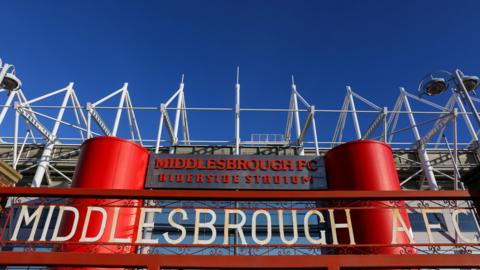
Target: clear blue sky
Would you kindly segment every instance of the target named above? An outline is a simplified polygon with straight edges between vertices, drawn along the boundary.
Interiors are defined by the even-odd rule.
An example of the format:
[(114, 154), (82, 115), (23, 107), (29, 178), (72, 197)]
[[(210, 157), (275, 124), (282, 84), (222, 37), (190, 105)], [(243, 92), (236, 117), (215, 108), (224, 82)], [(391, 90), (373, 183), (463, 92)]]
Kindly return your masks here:
[[(288, 107), (290, 74), (295, 74), (299, 90), (308, 101), (320, 108), (340, 108), (345, 92), (345, 85), (351, 85), (355, 91), (379, 105), (392, 107), (399, 92), (397, 87), (404, 86), (413, 91), (424, 74), (435, 69), (452, 69), (458, 67), (471, 74), (480, 74), (478, 52), (480, 17), (476, 15), (480, 5), (478, 1), (135, 1), (17, 1), (2, 1), (2, 27), (0, 41), (0, 57), (5, 61), (16, 65), (18, 76), (22, 79), (26, 95), (32, 97), (60, 88), (73, 81), (81, 102), (94, 101), (121, 87), (123, 82), (129, 82), (134, 105), (156, 106), (167, 100), (177, 87), (181, 74), (185, 73), (187, 106), (202, 107), (209, 106), (232, 107), (234, 103), (235, 66), (239, 65), (241, 69), (242, 107), (263, 107), (284, 108)], [(223, 113), (218, 117), (193, 112), (190, 116), (191, 129), (194, 139), (233, 139), (233, 113)], [(249, 139), (250, 133), (283, 133), (286, 114), (267, 114), (253, 115), (246, 113), (242, 116), (242, 139)], [(144, 137), (154, 138), (158, 122), (157, 113), (149, 116), (140, 115)], [(323, 140), (331, 137), (337, 115), (319, 119), (317, 123)]]

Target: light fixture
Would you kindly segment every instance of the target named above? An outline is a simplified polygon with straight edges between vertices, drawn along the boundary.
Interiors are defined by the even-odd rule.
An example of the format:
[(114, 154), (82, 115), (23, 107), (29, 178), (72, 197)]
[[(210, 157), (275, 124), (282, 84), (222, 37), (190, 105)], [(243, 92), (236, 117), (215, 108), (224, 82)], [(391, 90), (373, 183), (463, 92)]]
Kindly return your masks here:
[(432, 96), (440, 94), (449, 88), (448, 87), (448, 86), (445, 79), (444, 78), (440, 78), (432, 77), (426, 84), (424, 88), (424, 91), (427, 95)]
[(468, 92), (472, 91), (476, 89), (479, 83), (479, 78), (476, 76), (463, 76), (463, 78), (462, 80), (465, 87)]
[(21, 81), (12, 73), (8, 73), (4, 76), (3, 81), (0, 82), (0, 88), (6, 89), (10, 91), (13, 91), (19, 89), (21, 86)]

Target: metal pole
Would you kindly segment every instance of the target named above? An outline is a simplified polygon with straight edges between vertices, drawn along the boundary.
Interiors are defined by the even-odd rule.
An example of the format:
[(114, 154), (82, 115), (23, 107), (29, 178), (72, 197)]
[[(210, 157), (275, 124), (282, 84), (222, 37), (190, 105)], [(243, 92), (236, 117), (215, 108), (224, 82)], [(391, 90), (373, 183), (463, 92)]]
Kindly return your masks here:
[(87, 109), (87, 138), (92, 138), (91, 127), (91, 116), (92, 118), (91, 111), (91, 105), (92, 107), (91, 103), (87, 102), (87, 107), (86, 105)]
[(463, 73), (458, 69), (454, 71), (456, 82), (456, 83), (459, 89), (457, 89), (459, 92), (462, 98), (466, 101), (470, 108), (473, 113), (474, 117), (477, 122), (477, 123), (480, 127), (480, 117), (476, 108), (465, 86), (463, 82)]
[(178, 131), (181, 113), (183, 96), (184, 94), (184, 76), (182, 73), (182, 77), (179, 89), (179, 93), (177, 97), (177, 102), (175, 118), (174, 127), (174, 134), (173, 143), (175, 146), (178, 142)]
[(455, 171), (454, 176), (455, 181), (454, 184), (454, 190), (458, 190), (459, 186), (458, 184), (459, 182), (458, 162), (458, 144), (457, 139), (458, 141), (457, 134), (457, 120), (458, 112), (457, 108), (454, 108), (453, 115), (454, 113), (453, 124), (453, 131), (454, 155), (453, 157), (454, 163), (453, 163)]
[(19, 121), (20, 113), (17, 111), (15, 111), (15, 116), (14, 133), (14, 137), (13, 162), (13, 168), (16, 169), (16, 164), (18, 149), (18, 137), (19, 125)]
[(315, 107), (313, 104), (310, 108), (310, 109), (312, 112), (312, 126), (314, 139), (315, 147), (315, 152), (316, 156), (319, 156), (319, 154), (318, 139), (316, 126), (315, 119)]
[(240, 94), (239, 73), (239, 67), (237, 67), (237, 72), (235, 88), (236, 95), (235, 108), (235, 154), (238, 155), (240, 154)]
[(424, 145), (421, 143), (421, 139), (419, 131), (417, 125), (416, 127), (416, 122), (411, 109), (407, 95), (405, 94), (405, 90), (402, 86), (400, 89), (402, 97), (403, 97), (406, 110), (407, 110), (408, 114), (407, 113), (414, 135), (415, 139), (417, 142), (417, 149), (422, 168), (429, 185), (430, 189), (434, 190), (438, 190), (438, 186), (435, 177), (433, 173), (433, 169), (430, 163), (428, 155)]
[(285, 139), (289, 144), (291, 140), (291, 132), (293, 117), (293, 90), (290, 97), (288, 112), (287, 117), (287, 121), (284, 136)]
[[(3, 107), (1, 112), (0, 113), (0, 125), (1, 125), (8, 110), (11, 104), (16, 93), (14, 92), (16, 91), (10, 91), (9, 95)], [(1, 79), (0, 77), (0, 81), (1, 83)]]
[[(164, 117), (162, 112), (160, 109), (160, 118), (158, 130), (156, 143), (155, 152), (156, 153), (158, 154), (159, 153), (159, 149), (161, 145), (161, 134), (163, 129), (163, 125)], [(161, 104), (160, 107), (161, 108), (165, 105), (163, 104)]]
[(456, 97), (457, 105), (458, 103), (458, 108), (463, 117), (468, 130), (472, 138), (475, 142), (478, 142), (479, 139), (477, 134), (476, 134), (475, 130), (467, 113), (464, 105), (460, 96), (456, 93), (455, 92)]
[(190, 135), (188, 123), (187, 113), (187, 109), (185, 99), (185, 95), (183, 95), (182, 104), (182, 114), (181, 119), (182, 117), (182, 126), (184, 142), (185, 144), (190, 145)]
[[(47, 141), (47, 143), (42, 154), (42, 155), (32, 182), (32, 187), (40, 187), (45, 173), (50, 162), (52, 152), (56, 142), (56, 138), (54, 141)], [(73, 83), (70, 83), (66, 92), (60, 109), (59, 110), (54, 126), (51, 132), (52, 136), (56, 137), (60, 124), (64, 114), (67, 103), (71, 94)]]
[[(295, 128), (297, 137), (297, 141), (300, 138), (301, 132), (300, 122), (299, 111), (297, 96), (297, 92), (296, 87), (293, 76), (292, 77), (292, 86), (291, 84), (292, 91), (293, 105), (295, 124)], [(300, 151), (299, 155), (304, 155), (304, 151), (303, 146)]]
[(352, 91), (350, 86), (346, 86), (349, 99), (350, 106), (352, 111), (352, 117), (353, 119), (356, 136), (356, 139), (359, 140), (362, 138), (361, 131), (358, 118), (354, 101)]
[(126, 82), (122, 88), (122, 93), (120, 101), (118, 107), (116, 115), (113, 129), (111, 135), (113, 136), (117, 136), (117, 133), (120, 120), (124, 104), (125, 101), (128, 84)]
[(389, 108), (385, 107), (383, 109), (384, 116), (383, 121), (384, 130), (383, 131), (383, 139), (384, 143), (387, 143), (387, 139), (388, 135), (387, 136), (388, 128), (387, 120), (388, 114), (388, 109)]

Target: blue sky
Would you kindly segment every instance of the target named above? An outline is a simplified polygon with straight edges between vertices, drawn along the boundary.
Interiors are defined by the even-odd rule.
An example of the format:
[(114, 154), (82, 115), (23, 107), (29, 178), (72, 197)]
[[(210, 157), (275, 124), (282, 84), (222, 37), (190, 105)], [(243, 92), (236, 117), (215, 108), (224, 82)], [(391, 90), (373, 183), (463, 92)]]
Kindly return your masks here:
[[(134, 105), (155, 106), (166, 101), (178, 86), (181, 74), (185, 73), (187, 107), (232, 107), (234, 103), (235, 68), (238, 64), (241, 69), (242, 107), (287, 108), (290, 90), (290, 75), (295, 74), (298, 89), (307, 100), (318, 108), (337, 109), (341, 107), (346, 85), (351, 85), (355, 91), (380, 106), (392, 107), (402, 85), (413, 92), (423, 75), (432, 70), (461, 68), (468, 74), (480, 74), (480, 66), (477, 59), (480, 18), (474, 14), (480, 7), (479, 1), (184, 1), (2, 1), (2, 34), (0, 38), (0, 57), (5, 61), (16, 65), (18, 76), (22, 79), (26, 96), (33, 97), (61, 88), (72, 80), (81, 102), (94, 101), (121, 87), (123, 82), (128, 82)], [(214, 115), (203, 112), (193, 112), (189, 117), (193, 139), (233, 139), (233, 113), (225, 112)], [(243, 113), (242, 118), (242, 139), (249, 139), (251, 133), (282, 133), (287, 115), (268, 113)], [(146, 115), (139, 113), (143, 137), (154, 138), (158, 122), (158, 113)], [(321, 140), (330, 138), (338, 115), (317, 118)]]

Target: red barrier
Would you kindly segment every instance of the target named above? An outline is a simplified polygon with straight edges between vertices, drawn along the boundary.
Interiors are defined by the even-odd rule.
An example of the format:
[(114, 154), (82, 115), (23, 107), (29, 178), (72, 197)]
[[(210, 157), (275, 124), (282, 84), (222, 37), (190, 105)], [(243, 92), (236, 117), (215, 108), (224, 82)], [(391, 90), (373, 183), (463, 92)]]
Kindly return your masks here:
[[(377, 141), (367, 140), (360, 140), (343, 144), (332, 149), (326, 153), (325, 158), (326, 171), (329, 190), (381, 191), (390, 191), (401, 190), (391, 148), (386, 144)], [(389, 209), (351, 209), (351, 220), (356, 244), (390, 244), (392, 240), (393, 211)], [(414, 249), (386, 248), (376, 253), (387, 254), (397, 254), (407, 252), (415, 253)], [(339, 242), (346, 244), (350, 243), (347, 229), (338, 229)], [(410, 243), (407, 233), (399, 231), (396, 235), (396, 242), (400, 244)], [(392, 202), (386, 201), (372, 201), (368, 204), (375, 207), (384, 207), (392, 204)], [(402, 209), (399, 211), (407, 228), (411, 228), (406, 210)], [(341, 215), (335, 215), (336, 223), (346, 223), (345, 214)], [(367, 205), (354, 202), (348, 204), (351, 208), (358, 207), (369, 207)], [(396, 226), (401, 227), (398, 217)], [(363, 250), (364, 253), (369, 251)]]
[[(149, 152), (144, 148), (130, 141), (113, 137), (97, 137), (85, 141), (82, 146), (72, 185), (73, 188), (120, 189), (126, 189), (143, 190), (144, 182), (147, 168)], [(99, 236), (100, 242), (112, 242), (111, 238), (120, 239), (127, 239), (131, 242), (137, 238), (137, 228), (139, 216), (138, 206), (141, 206), (141, 202), (137, 200), (89, 199), (73, 199), (72, 204), (79, 209), (79, 220), (77, 229), (71, 241), (79, 241), (82, 235), (87, 212), (87, 205), (108, 205), (104, 231), (101, 235), (103, 216), (99, 211), (92, 211), (87, 226), (85, 237), (92, 237)], [(115, 245), (81, 244), (66, 244), (62, 246), (62, 251), (75, 252), (114, 253), (118, 254), (135, 253), (135, 247), (123, 244)], [(73, 219), (71, 215), (66, 215), (63, 230), (65, 235), (71, 230)], [(114, 222), (114, 213), (117, 205), (118, 217)], [(116, 228), (114, 234), (112, 235), (112, 228)]]

